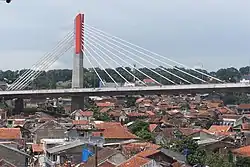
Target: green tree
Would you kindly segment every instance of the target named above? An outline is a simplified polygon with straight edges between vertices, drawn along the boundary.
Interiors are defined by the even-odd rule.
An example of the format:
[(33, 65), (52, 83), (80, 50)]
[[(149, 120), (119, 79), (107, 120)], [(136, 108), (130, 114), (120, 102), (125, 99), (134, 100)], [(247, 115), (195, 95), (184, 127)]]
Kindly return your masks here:
[(205, 152), (204, 150), (200, 150), (199, 147), (198, 143), (190, 137), (188, 137), (182, 136), (182, 137), (176, 140), (175, 140), (170, 144), (171, 146), (170, 148), (175, 151), (186, 155), (187, 157), (187, 162), (191, 165), (202, 164), (203, 160), (204, 160)]
[(137, 97), (130, 96), (126, 98), (125, 103), (126, 107), (130, 107), (135, 106), (136, 98)]
[(190, 110), (190, 107), (188, 103), (185, 103), (181, 104), (181, 110)]
[(237, 157), (236, 164), (237, 167), (249, 167), (250, 165), (250, 158), (248, 157)]
[(153, 138), (152, 132), (151, 134), (148, 130), (142, 129), (144, 130), (141, 130), (135, 133), (136, 135), (145, 140), (149, 140), (147, 141), (152, 140), (153, 140), (154, 136)]
[(207, 153), (207, 154), (204, 160), (204, 164), (210, 167), (233, 167), (233, 164), (228, 161), (228, 159), (221, 155), (217, 153)]
[(143, 130), (147, 130), (149, 126), (149, 123), (141, 121), (142, 120), (136, 120), (130, 127), (130, 131), (131, 129), (132, 133), (137, 133), (139, 131)]
[(130, 129), (132, 132), (133, 133), (141, 138), (145, 140), (152, 140), (153, 138), (152, 132), (151, 134), (148, 129), (149, 125), (149, 123), (141, 121), (142, 120), (136, 120), (130, 127)]
[(238, 71), (239, 70), (233, 67), (229, 67), (231, 68), (221, 69), (219, 69), (216, 73), (216, 77), (218, 77), (218, 78), (227, 82), (235, 82), (241, 78), (240, 72)]
[(204, 160), (205, 158), (206, 160), (206, 152), (204, 150), (198, 149), (196, 150), (192, 153), (187, 156), (187, 161), (190, 165), (203, 164)]
[(239, 70), (241, 75), (244, 76), (242, 75), (246, 75), (250, 74), (250, 66), (245, 66), (247, 67), (241, 67)]
[(95, 119), (96, 120), (108, 122), (112, 120), (111, 119), (107, 113), (94, 112), (94, 115), (93, 116)]

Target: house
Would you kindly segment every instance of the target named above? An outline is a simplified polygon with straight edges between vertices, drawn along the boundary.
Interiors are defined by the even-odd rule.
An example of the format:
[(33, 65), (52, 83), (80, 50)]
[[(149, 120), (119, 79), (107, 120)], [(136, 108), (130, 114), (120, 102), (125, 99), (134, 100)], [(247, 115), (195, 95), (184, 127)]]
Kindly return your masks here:
[(135, 105), (136, 103), (136, 107), (143, 111), (151, 110), (152, 109), (151, 105), (152, 107), (152, 100), (151, 100), (147, 98), (139, 98), (138, 100), (137, 98)]
[(147, 113), (149, 117), (154, 117), (155, 115), (156, 114), (152, 111), (146, 111), (146, 115)]
[(219, 124), (222, 125), (234, 126), (237, 120), (241, 117), (243, 117), (241, 115), (231, 114), (222, 114), (220, 119)]
[(65, 138), (65, 132), (67, 129), (67, 128), (56, 121), (54, 120), (50, 120), (40, 125), (31, 131), (31, 132), (33, 135), (33, 143), (40, 143), (41, 139), (47, 139), (54, 138), (61, 139)]
[(154, 134), (158, 133), (162, 131), (159, 124), (149, 124), (149, 128), (148, 126), (150, 132)]
[(239, 104), (237, 108), (237, 113), (240, 114), (249, 114), (250, 112), (250, 104)]
[(90, 121), (91, 120), (93, 116), (93, 112), (91, 111), (83, 111), (80, 109), (78, 110), (77, 110), (72, 113), (71, 114), (72, 118), (75, 120), (86, 120)]
[(96, 105), (98, 107), (101, 109), (104, 108), (114, 108), (115, 107), (115, 103), (106, 101), (107, 102), (97, 102)]
[[(0, 162), (6, 164), (7, 164), (12, 167), (24, 167), (28, 166), (29, 160), (30, 160), (30, 156), (24, 152), (19, 150), (19, 149), (14, 148), (3, 144), (0, 144), (0, 156), (2, 160), (0, 161), (4, 160), (4, 162)], [(12, 164), (14, 166), (11, 166)], [(9, 165), (10, 163), (11, 165)]]
[(0, 128), (0, 140), (1, 142), (6, 141), (13, 141), (19, 143), (21, 145), (23, 145), (24, 144), (22, 138), (22, 136), (20, 128)]
[(179, 162), (183, 164), (187, 163), (186, 162), (186, 157), (183, 155), (179, 153), (172, 151), (168, 149), (160, 148), (162, 149), (154, 150), (146, 150), (141, 152), (135, 155), (137, 156), (145, 158), (147, 158), (155, 160), (156, 164), (159, 166), (169, 166), (174, 163), (178, 161)]
[(134, 156), (132, 157), (126, 161), (117, 166), (118, 167), (145, 167), (143, 166), (148, 167), (161, 167), (159, 166), (158, 166), (154, 160), (150, 159), (137, 156)]
[(130, 143), (121, 145), (121, 149), (122, 153), (124, 153), (125, 156), (130, 158), (131, 157), (140, 152), (146, 150), (156, 150), (160, 148), (161, 148), (161, 146), (148, 142), (137, 142), (133, 143)]
[[(127, 160), (125, 156), (119, 151), (118, 150), (107, 147), (105, 148), (103, 148), (98, 151), (97, 158), (98, 162), (97, 163), (98, 167), (105, 167), (105, 164), (110, 164), (107, 166), (111, 167), (113, 166), (115, 167), (123, 162)], [(84, 164), (84, 167), (93, 167), (95, 164), (95, 155), (91, 156), (93, 157), (88, 158), (90, 159)]]
[(12, 128), (18, 126), (19, 126), (23, 127), (25, 123), (25, 119), (7, 119), (7, 123), (6, 126)]
[(200, 129), (186, 128), (162, 128), (162, 131), (158, 133), (155, 137), (156, 144), (162, 144), (167, 143), (173, 140), (179, 139), (183, 136), (182, 135), (186, 136), (190, 136), (194, 138), (195, 138), (200, 136), (199, 131), (200, 133)]
[[(72, 141), (68, 142), (66, 141), (62, 141), (61, 143), (51, 147), (46, 146), (46, 143), (44, 143), (46, 149), (44, 150), (45, 154), (45, 164), (50, 167), (54, 167), (57, 165), (59, 165), (65, 163), (66, 161), (70, 161), (74, 163), (74, 164), (78, 164), (82, 162), (83, 147), (93, 153), (95, 148), (94, 149), (96, 143), (91, 144), (90, 145), (88, 141), (82, 141), (78, 140), (76, 141)], [(98, 143), (98, 151), (100, 150), (99, 145)], [(49, 145), (50, 142), (51, 141), (47, 141)], [(55, 143), (53, 144), (56, 144), (56, 141), (54, 141)]]
[(111, 120), (113, 120), (117, 122), (125, 122), (127, 120), (127, 116), (123, 113), (118, 111), (112, 111), (107, 114), (110, 116)]
[(74, 138), (78, 139), (79, 138), (87, 138), (92, 136), (92, 132), (98, 132), (96, 131), (102, 132), (102, 130), (98, 130), (95, 125), (94, 123), (84, 120), (73, 120), (73, 127), (69, 128), (67, 131), (67, 136), (69, 139)]
[(111, 122), (95, 121), (95, 125), (97, 129), (100, 129), (104, 131), (102, 132), (92, 132), (92, 135), (95, 136), (100, 136), (102, 135), (105, 139), (106, 142), (116, 142), (128, 140), (133, 139), (138, 139), (138, 137), (131, 133), (126, 127), (122, 126), (120, 122)]
[(7, 110), (3, 109), (0, 109), (0, 120), (4, 120), (7, 119)]
[(231, 126), (221, 125), (212, 125), (208, 130), (211, 132), (216, 132), (214, 133), (221, 132), (232, 132), (232, 127)]
[(245, 129), (247, 124), (250, 124), (250, 117), (249, 117), (246, 115), (242, 115), (241, 117), (237, 119), (234, 123), (233, 129), (238, 132), (242, 131), (241, 130)]
[(17, 166), (4, 159), (1, 159), (0, 162), (0, 166), (5, 167), (17, 167)]
[(146, 113), (132, 112), (128, 113), (126, 115), (129, 121), (134, 121), (138, 119), (141, 119), (149, 117), (148, 116)]
[(39, 155), (44, 153), (44, 151), (43, 144), (32, 144), (31, 149), (31, 150), (34, 156), (35, 155)]
[(227, 155), (227, 153), (231, 150), (236, 148), (237, 146), (235, 142), (234, 136), (229, 136), (231, 135), (225, 136), (219, 136), (215, 135), (213, 138), (209, 138), (198, 141), (199, 147), (205, 149), (207, 151), (221, 154), (222, 155)]
[(234, 154), (236, 160), (237, 156), (248, 157), (250, 157), (250, 145), (246, 146), (245, 146), (232, 150), (233, 155)]
[(98, 112), (103, 113), (107, 113), (112, 109), (108, 107), (105, 107), (103, 108)]

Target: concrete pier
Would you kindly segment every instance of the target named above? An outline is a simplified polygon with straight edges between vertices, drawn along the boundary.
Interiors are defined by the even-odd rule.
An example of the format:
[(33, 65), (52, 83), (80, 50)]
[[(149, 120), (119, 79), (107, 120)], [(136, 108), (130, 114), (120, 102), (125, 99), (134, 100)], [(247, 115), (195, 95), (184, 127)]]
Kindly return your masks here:
[[(73, 62), (72, 81), (72, 88), (83, 88), (83, 48), (84, 50), (83, 43), (83, 39), (84, 41), (83, 35), (83, 31), (84, 15), (82, 14), (78, 14), (75, 19), (75, 52), (73, 56)], [(84, 107), (84, 98), (82, 97), (77, 96), (73, 96), (71, 100), (71, 110), (73, 111), (77, 109), (83, 109)]]

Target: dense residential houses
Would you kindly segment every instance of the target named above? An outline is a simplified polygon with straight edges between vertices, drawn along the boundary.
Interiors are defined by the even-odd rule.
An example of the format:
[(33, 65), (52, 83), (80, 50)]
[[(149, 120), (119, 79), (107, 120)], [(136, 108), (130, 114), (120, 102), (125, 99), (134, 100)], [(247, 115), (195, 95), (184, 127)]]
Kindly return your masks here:
[[(225, 106), (221, 100), (210, 98), (205, 99), (201, 96), (195, 95), (180, 95), (178, 96), (149, 96), (137, 97), (131, 106), (125, 105), (130, 97), (103, 97), (92, 100), (92, 106), (83, 110), (79, 109), (62, 116), (43, 112), (37, 112), (28, 114), (12, 115), (4, 109), (0, 109), (0, 166), (9, 166), (13, 167), (30, 166), (46, 166), (50, 167), (63, 166), (72, 166), (91, 167), (95, 165), (99, 167), (139, 167), (143, 166), (152, 167), (180, 167), (189, 166), (186, 156), (183, 153), (172, 150), (171, 147), (167, 147), (169, 143), (186, 137), (195, 141), (199, 147), (207, 151), (218, 153), (222, 156), (232, 152), (235, 161), (240, 157), (250, 157), (249, 147), (250, 143), (250, 115), (247, 114), (250, 110), (250, 104), (242, 104), (235, 106), (230, 105)], [(140, 132), (133, 132), (132, 128), (139, 121), (146, 123), (147, 127)], [(104, 114), (106, 120), (98, 120), (102, 117), (96, 117)], [(149, 139), (145, 139), (140, 136), (146, 135), (151, 137)]]

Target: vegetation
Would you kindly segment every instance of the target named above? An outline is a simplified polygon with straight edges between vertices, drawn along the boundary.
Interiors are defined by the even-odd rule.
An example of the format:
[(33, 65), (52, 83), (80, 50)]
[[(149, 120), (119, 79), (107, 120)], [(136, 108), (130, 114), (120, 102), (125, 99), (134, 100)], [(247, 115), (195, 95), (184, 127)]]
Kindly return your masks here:
[(126, 107), (130, 107), (135, 106), (135, 103), (137, 98), (132, 96), (130, 96), (126, 98), (125, 103)]
[(249, 167), (250, 165), (250, 158), (248, 157), (237, 157), (237, 160), (235, 166), (238, 167)]
[(246, 95), (248, 94), (242, 93), (231, 93), (230, 94), (226, 94), (224, 97), (223, 95), (223, 99), (222, 99), (225, 105), (230, 104), (237, 104), (235, 105), (243, 103), (245, 103), (243, 104), (250, 103), (250, 97), (248, 96)]
[(100, 121), (104, 121), (108, 122), (112, 120), (111, 119), (107, 113), (102, 113), (98, 110), (100, 110), (95, 104), (93, 100), (89, 99), (85, 102), (87, 103), (85, 104), (88, 109), (92, 111), (93, 111), (93, 116), (96, 120)]
[[(60, 81), (65, 82), (71, 80), (72, 75), (72, 71), (68, 69), (64, 69), (60, 70), (43, 71), (39, 77), (32, 82), (30, 88), (45, 89), (51, 88), (55, 88), (57, 83)], [(249, 74), (250, 68), (248, 65), (247, 67), (243, 67), (239, 69), (239, 70), (233, 67), (224, 69), (220, 69), (216, 72), (210, 72), (203, 70), (198, 70), (204, 73), (211, 75), (227, 82), (235, 82), (242, 78), (246, 75)], [(98, 78), (93, 69), (88, 69), (84, 68), (84, 87), (99, 87), (99, 82)], [(8, 70), (6, 71), (0, 71), (0, 79), (2, 81), (7, 79), (10, 84), (15, 80), (21, 75), (25, 72), (25, 70), (15, 71)], [(171, 72), (194, 83), (199, 83), (201, 82), (175, 69), (167, 69)], [(171, 84), (159, 76), (156, 75), (149, 70), (145, 68), (141, 68), (140, 70), (155, 79), (162, 82), (164, 84)], [(174, 81), (177, 83), (184, 83), (180, 79), (175, 77), (164, 71), (159, 68), (154, 69), (161, 74)], [(201, 78), (210, 82), (216, 82), (212, 81), (204, 75), (202, 75), (194, 71), (187, 69), (176, 67), (184, 71)], [(123, 78), (122, 78), (112, 69), (107, 69), (108, 73), (118, 82), (124, 82)], [(133, 81), (133, 77), (125, 71), (121, 66), (115, 69), (122, 74), (128, 81)], [(106, 82), (113, 82), (104, 71), (98, 68), (95, 69)], [(147, 78), (137, 71), (134, 72), (130, 67), (126, 67), (126, 69), (137, 76), (141, 80)], [(65, 86), (69, 88), (69, 85)]]
[(130, 129), (132, 132), (133, 133), (139, 137), (145, 140), (152, 140), (153, 138), (152, 132), (151, 134), (148, 129), (149, 127), (149, 123), (141, 121), (142, 120), (136, 120), (130, 127)]
[(207, 152), (199, 147), (196, 141), (195, 141), (190, 137), (186, 137), (178, 133), (175, 135), (177, 139), (167, 145), (163, 146), (178, 152), (179, 152), (185, 155), (187, 159), (187, 162), (191, 165), (198, 165), (203, 166), (207, 165), (210, 167), (244, 167), (249, 166), (250, 162), (250, 158), (239, 158), (235, 164), (233, 161), (232, 154), (224, 155), (224, 156), (220, 154), (217, 153)]

